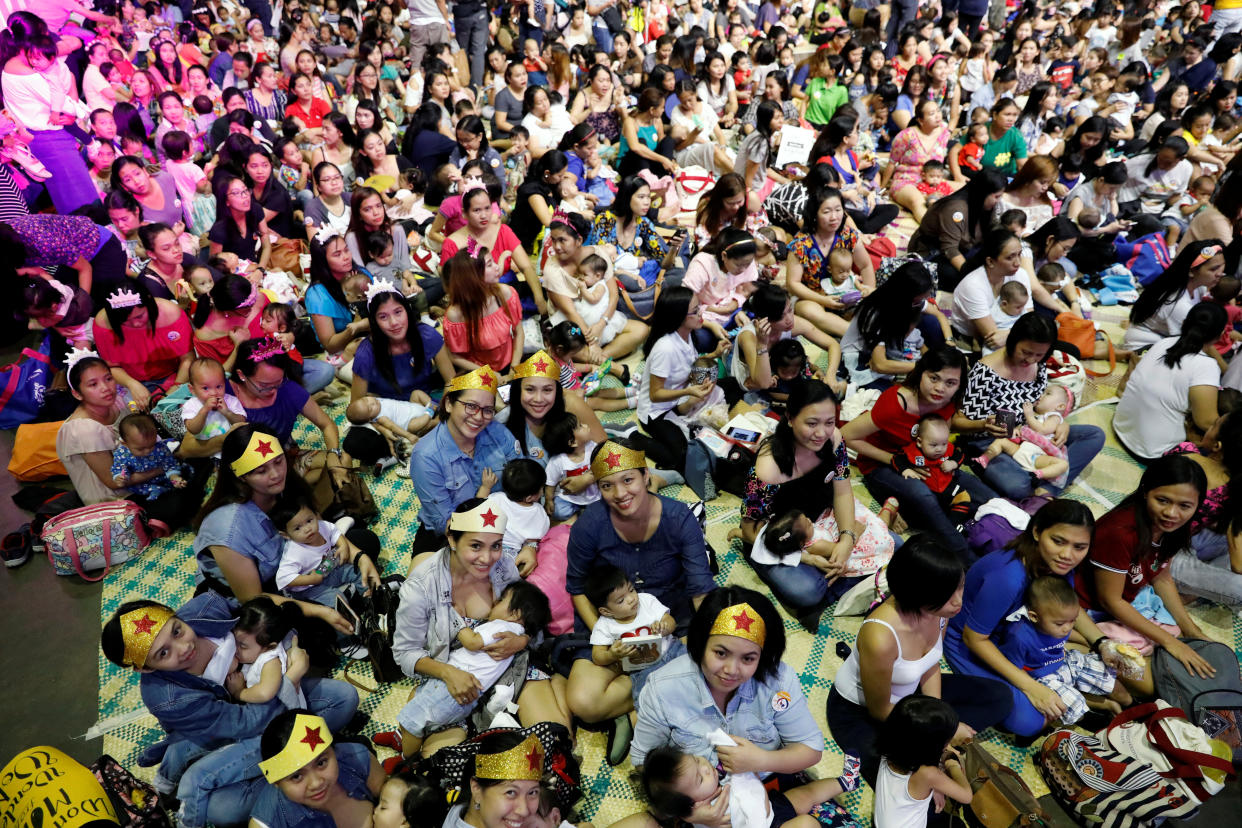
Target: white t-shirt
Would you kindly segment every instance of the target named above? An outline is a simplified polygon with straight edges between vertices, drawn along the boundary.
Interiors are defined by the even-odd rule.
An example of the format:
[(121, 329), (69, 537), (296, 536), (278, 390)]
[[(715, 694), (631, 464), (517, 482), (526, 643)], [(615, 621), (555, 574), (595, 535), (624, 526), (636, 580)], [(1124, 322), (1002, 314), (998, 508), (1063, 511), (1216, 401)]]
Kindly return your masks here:
[(1184, 321), (1191, 308), (1202, 300), (1207, 293), (1207, 288), (1200, 288), (1193, 292), (1182, 290), (1174, 300), (1163, 303), (1153, 315), (1139, 325), (1132, 324), (1126, 330), (1122, 348), (1132, 350), (1155, 344), (1165, 337), (1180, 335)]
[(659, 417), (679, 403), (677, 398), (660, 402), (653, 402), (650, 397), (650, 379), (652, 375), (664, 378), (664, 389), (681, 389), (687, 386), (691, 369), (698, 354), (692, 343), (681, 338), (677, 333), (673, 332), (665, 335), (654, 345), (644, 367), (638, 397), (637, 412), (639, 421), (644, 423)]
[(1212, 358), (1203, 353), (1195, 353), (1183, 356), (1176, 367), (1170, 368), (1164, 363), (1164, 356), (1177, 338), (1169, 336), (1151, 347), (1131, 375), (1114, 415), (1114, 429), (1120, 442), (1141, 457), (1155, 458), (1185, 440), (1185, 418), (1189, 410), (1189, 390), (1196, 386), (1219, 386), (1221, 377), (1219, 366)]
[[(464, 647), (458, 647), (450, 652), (448, 661), (449, 665), (474, 675), (486, 691), (507, 669), (512, 660), (512, 656), (496, 661), (484, 650), (472, 651)], [(486, 621), (473, 630), (482, 637), (485, 646), (495, 642), (498, 633), (507, 632), (517, 635), (525, 635), (525, 630), (522, 625), (515, 622), (502, 620)]]
[[(546, 467), (546, 486), (555, 486), (564, 479), (579, 476), (590, 471), (589, 457), (597, 444), (593, 441), (587, 441), (582, 461), (574, 461), (569, 454), (559, 454), (552, 456)], [(562, 489), (558, 491), (559, 496), (576, 505), (587, 505), (600, 499), (599, 489), (594, 483), (575, 494)]]
[[(260, 682), (264, 665), (273, 660), (279, 660), (281, 676), (288, 672), (288, 656), (286, 648), (286, 644), (292, 639), (293, 632), (289, 637), (271, 649), (261, 653), (251, 665), (244, 665), (243, 673), (247, 688), (254, 687)], [(277, 696), (290, 708), (298, 707), (307, 708), (307, 702), (303, 692), (300, 688), (295, 688), (291, 682), (282, 681), (282, 685)]]
[(371, 422), (382, 417), (386, 418), (402, 428), (407, 428), (410, 421), (416, 417), (425, 416), (434, 416), (436, 410), (422, 404), (405, 400), (377, 397), (380, 407), (379, 413)]
[[(230, 423), (222, 412), (213, 410), (207, 415), (203, 429), (198, 433), (193, 435), (197, 440), (205, 441), (215, 437), (227, 434), (230, 428)], [(203, 407), (202, 401), (192, 395), (182, 406), (182, 416), (183, 422), (187, 422), (196, 417)], [(240, 402), (234, 395), (226, 394), (224, 398), (225, 407), (235, 415), (246, 417), (245, 411)]]
[[(669, 612), (668, 608), (650, 593), (639, 593), (639, 605), (634, 619), (624, 624), (613, 618), (600, 616), (591, 634), (590, 641), (591, 646), (610, 646), (617, 640), (634, 636), (654, 634), (653, 626)], [(647, 668), (656, 661), (668, 650), (672, 636), (666, 634), (660, 642), (658, 651), (654, 644), (640, 647), (634, 655), (622, 660), (622, 668), (627, 672), (637, 672)]]
[(528, 541), (538, 542), (546, 535), (550, 527), (550, 518), (541, 503), (527, 504), (515, 503), (502, 491), (490, 494), (486, 501), (505, 514), (507, 522), (502, 542), (505, 551), (515, 554)]
[(236, 652), (236, 643), (232, 634), (228, 634), (220, 638), (206, 638), (216, 646), (216, 650), (204, 671), (201, 677), (220, 685), (224, 686), (232, 666)]
[[(953, 292), (953, 327), (970, 336), (978, 336), (978, 331), (973, 320), (991, 316), (992, 309), (997, 300), (984, 268), (980, 267), (965, 276)], [(1026, 270), (1019, 269), (1016, 273), (1005, 278), (1003, 282), (1016, 281), (1022, 283), (1030, 295), (1031, 286)], [(1029, 297), (1023, 312), (1032, 310), (1034, 306), (1033, 300)]]
[(334, 554), (333, 549), (340, 535), (333, 524), (323, 520), (318, 520), (318, 530), (325, 539), (325, 543), (314, 546), (297, 543), (291, 540), (285, 540), (280, 563), (275, 578), (276, 585), (280, 589), (294, 592), (306, 589), (309, 586), (288, 586), (296, 577), (311, 573), (319, 566), (326, 556)]

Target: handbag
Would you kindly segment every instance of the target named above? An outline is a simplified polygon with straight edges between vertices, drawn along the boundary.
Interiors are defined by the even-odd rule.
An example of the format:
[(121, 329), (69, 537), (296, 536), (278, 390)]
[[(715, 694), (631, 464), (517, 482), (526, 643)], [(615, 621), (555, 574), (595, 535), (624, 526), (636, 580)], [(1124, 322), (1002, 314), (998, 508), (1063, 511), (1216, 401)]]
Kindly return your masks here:
[(45, 394), (51, 380), (51, 333), (47, 332), (37, 350), (26, 348), (22, 350), (20, 360), (7, 366), (0, 370), (6, 377), (0, 385), (0, 429), (8, 429), (33, 421), (42, 407)]
[(16, 479), (23, 482), (34, 482), (69, 475), (56, 451), (56, 438), (63, 421), (42, 423), (29, 423), (18, 426), (14, 440), (11, 459), (8, 468), (9, 473)]
[(135, 828), (172, 828), (173, 824), (160, 803), (158, 795), (152, 786), (136, 777), (111, 756), (104, 754), (91, 765), (90, 770), (106, 792), (120, 821), (120, 825)]
[[(106, 577), (112, 566), (126, 561), (142, 552), (150, 544), (150, 535), (141, 506), (131, 501), (120, 500), (106, 502), (70, 510), (50, 519), (44, 524), (41, 535), (50, 561), (56, 574), (68, 576), (76, 574), (88, 581), (99, 581)], [(97, 577), (86, 573), (104, 570)]]
[(1063, 350), (1053, 350), (1046, 363), (1047, 375), (1049, 383), (1063, 386), (1073, 394), (1076, 401), (1081, 400), (1086, 384), (1086, 372), (1082, 364), (1079, 360)]
[(342, 517), (353, 517), (360, 526), (377, 517), (378, 511), (368, 486), (355, 469), (345, 469), (348, 473), (347, 479), (339, 485), (326, 467), (313, 487), (312, 496), (313, 505), (323, 520), (334, 522)]
[(622, 311), (628, 317), (645, 323), (653, 316), (656, 304), (662, 291), (665, 277), (662, 269), (656, 276), (655, 281), (639, 289), (637, 282), (625, 275), (619, 274), (615, 277)]
[(308, 251), (304, 249), (305, 243), (295, 239), (281, 238), (272, 244), (268, 268), (272, 270), (282, 270), (300, 277), (304, 275), (301, 263), (301, 255)]
[[(1084, 360), (1093, 358), (1097, 336), (1097, 329), (1094, 322), (1080, 318), (1072, 313), (1060, 313), (1055, 318), (1058, 328), (1058, 339), (1076, 347)], [(1097, 372), (1083, 366), (1084, 372), (1094, 377), (1102, 377), (1112, 373), (1116, 366), (1116, 355), (1111, 340), (1104, 339), (1108, 342), (1109, 370), (1105, 372)]]
[(1022, 826), (1045, 826), (1049, 824), (1049, 817), (1026, 784), (1016, 772), (1002, 764), (977, 742), (969, 742), (962, 749), (963, 771), (972, 792), (971, 804), (961, 807), (960, 815), (967, 824), (984, 828), (1018, 828)]

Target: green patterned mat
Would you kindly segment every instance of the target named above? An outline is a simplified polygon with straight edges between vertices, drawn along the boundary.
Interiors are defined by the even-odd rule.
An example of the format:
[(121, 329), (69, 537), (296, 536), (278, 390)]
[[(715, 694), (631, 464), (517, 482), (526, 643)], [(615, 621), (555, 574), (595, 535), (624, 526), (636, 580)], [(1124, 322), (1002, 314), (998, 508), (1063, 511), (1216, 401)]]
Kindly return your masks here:
[[(147, 597), (177, 607), (192, 595), (195, 566), (189, 532), (155, 542), (140, 559), (117, 569), (105, 582), (101, 615), (106, 621), (123, 601)], [(1140, 468), (1118, 444), (1111, 430), (1112, 405), (1091, 403), (1115, 396), (1120, 367), (1113, 376), (1090, 381), (1081, 410), (1071, 417), (1074, 423), (1100, 425), (1108, 435), (1107, 445), (1066, 495), (1087, 502), (1098, 516), (1133, 489)], [(105, 751), (148, 779), (152, 772), (135, 767), (137, 752), (162, 736), (159, 728), (141, 705), (136, 674), (105, 661), (100, 655), (100, 717), (105, 730)], [(824, 616), (818, 634), (812, 635), (782, 609), (788, 640), (784, 661), (797, 672), (819, 726), (830, 736), (824, 714), (827, 693), (841, 661), (835, 653), (837, 641), (852, 644), (862, 619)], [(642, 808), (641, 800), (629, 780), (630, 764), (611, 769), (604, 760), (605, 739), (603, 734), (581, 731), (577, 742), (582, 761), (584, 794), (578, 816), (603, 827)], [(415, 532), (416, 499), (411, 483), (390, 472), (377, 481), (368, 479), (381, 516), (371, 527), (382, 541), (384, 574), (405, 573), (410, 561), (409, 548)], [(738, 498), (724, 494), (707, 505), (708, 539), (721, 556), (718, 583), (740, 584), (769, 593), (742, 558), (739, 543), (726, 543), (726, 533), (739, 522)], [(372, 718), (367, 734), (395, 728), (396, 715), (409, 693), (408, 680), (362, 694), (360, 709)], [(1009, 738), (989, 730), (982, 741), (1002, 763), (1017, 770), (1038, 795), (1047, 792), (1030, 759), (1033, 750), (1017, 748)], [(1242, 625), (1227, 608), (1198, 602), (1191, 610), (1207, 632), (1239, 647), (1242, 641)], [(862, 820), (870, 817), (873, 793), (865, 787), (842, 798), (846, 807)], [(841, 752), (829, 737), (827, 750), (813, 772), (820, 777), (840, 774)], [(306, 447), (321, 445), (318, 432), (301, 420), (294, 436)], [(1098, 315), (1106, 320), (1111, 333), (1119, 334), (1120, 309), (1105, 309)], [(603, 415), (606, 423), (632, 422), (632, 411)], [(696, 499), (687, 487), (664, 490), (688, 502)], [(369, 667), (362, 663), (354, 672), (365, 684), (372, 685)], [(342, 426), (344, 400), (327, 409)], [(856, 481), (855, 494), (876, 508), (867, 491)]]

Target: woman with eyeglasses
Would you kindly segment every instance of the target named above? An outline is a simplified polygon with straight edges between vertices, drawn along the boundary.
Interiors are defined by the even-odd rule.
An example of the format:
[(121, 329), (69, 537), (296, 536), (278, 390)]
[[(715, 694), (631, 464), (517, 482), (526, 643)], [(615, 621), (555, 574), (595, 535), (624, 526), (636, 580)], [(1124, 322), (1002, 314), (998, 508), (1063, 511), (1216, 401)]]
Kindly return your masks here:
[(450, 380), (438, 413), (439, 423), (415, 445), (410, 462), (410, 475), (420, 502), (419, 526), (412, 545), (412, 555), (444, 548), (447, 542), (445, 534), (450, 516), (456, 507), (473, 497), (486, 497), (499, 479), (507, 462), (523, 456), (517, 440), (503, 424), (496, 422), (496, 393), (500, 378), (486, 365)]
[(224, 178), (217, 190), (217, 213), (219, 217), (208, 233), (211, 255), (216, 256), (223, 252), (233, 253), (242, 259), (256, 262), (262, 268), (268, 268), (271, 254), (270, 234), (263, 207), (254, 200), (251, 190), (243, 177), (230, 175)]

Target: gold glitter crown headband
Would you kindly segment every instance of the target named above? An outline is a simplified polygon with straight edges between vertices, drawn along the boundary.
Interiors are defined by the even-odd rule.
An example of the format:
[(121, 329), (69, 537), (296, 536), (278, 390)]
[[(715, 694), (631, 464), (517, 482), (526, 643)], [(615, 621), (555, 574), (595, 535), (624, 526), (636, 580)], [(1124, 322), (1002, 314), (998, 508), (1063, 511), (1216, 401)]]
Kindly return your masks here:
[(157, 605), (144, 607), (130, 611), (121, 616), (120, 623), (124, 645), (123, 662), (127, 666), (139, 669), (144, 667), (151, 647), (155, 638), (166, 623), (174, 616), (174, 612), (169, 608)]
[(761, 616), (747, 602), (726, 607), (718, 614), (710, 630), (709, 635), (726, 635), (742, 638), (753, 642), (762, 648), (766, 639), (766, 626)]
[(519, 365), (514, 371), (514, 377), (518, 379), (536, 377), (547, 378), (558, 382), (560, 378), (559, 366), (544, 350), (540, 350)]
[(498, 385), (498, 376), (489, 366), (483, 366), (473, 371), (455, 377), (447, 384), (446, 393), (450, 393), (468, 390), (482, 390), (496, 392)]
[(271, 758), (258, 763), (259, 768), (268, 782), (274, 784), (294, 773), (324, 752), (333, 742), (332, 734), (323, 718), (312, 714), (298, 713), (289, 740), (281, 751)]
[(633, 469), (647, 469), (645, 454), (641, 451), (628, 448), (610, 440), (604, 443), (599, 450), (591, 464), (592, 475), (598, 480), (605, 476)]
[(475, 754), (475, 778), (479, 779), (512, 781), (516, 780), (529, 781), (539, 781), (543, 773), (544, 748), (538, 738), (533, 734), (511, 749), (495, 754)]

